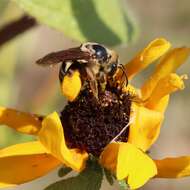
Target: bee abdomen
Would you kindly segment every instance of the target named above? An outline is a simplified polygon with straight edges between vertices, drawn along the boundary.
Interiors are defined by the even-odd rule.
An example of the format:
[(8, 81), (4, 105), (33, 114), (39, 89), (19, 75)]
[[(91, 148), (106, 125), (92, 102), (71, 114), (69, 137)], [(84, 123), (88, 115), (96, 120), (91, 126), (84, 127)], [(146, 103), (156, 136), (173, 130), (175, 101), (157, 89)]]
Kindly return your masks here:
[(64, 77), (67, 73), (68, 75), (69, 70), (73, 63), (74, 62), (68, 61), (67, 62), (63, 62), (60, 68), (59, 75), (60, 82), (61, 80), (62, 82)]

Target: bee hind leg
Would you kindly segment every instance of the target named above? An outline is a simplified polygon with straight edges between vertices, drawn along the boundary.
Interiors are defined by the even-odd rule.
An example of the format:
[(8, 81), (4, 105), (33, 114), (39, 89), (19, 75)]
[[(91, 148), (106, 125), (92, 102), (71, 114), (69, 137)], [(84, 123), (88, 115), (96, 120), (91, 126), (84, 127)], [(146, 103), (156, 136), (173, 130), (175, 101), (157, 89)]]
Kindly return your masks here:
[(121, 64), (119, 64), (118, 67), (122, 72), (122, 74), (118, 84), (117, 84), (119, 89), (121, 89), (127, 86), (128, 84), (128, 79), (127, 74), (123, 65)]

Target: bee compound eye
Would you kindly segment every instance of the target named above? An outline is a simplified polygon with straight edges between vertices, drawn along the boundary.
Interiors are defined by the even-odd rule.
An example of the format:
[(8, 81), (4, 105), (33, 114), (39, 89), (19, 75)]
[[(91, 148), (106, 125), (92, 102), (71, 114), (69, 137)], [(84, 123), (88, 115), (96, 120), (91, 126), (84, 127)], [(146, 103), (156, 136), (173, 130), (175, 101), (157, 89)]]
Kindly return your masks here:
[(99, 45), (93, 45), (92, 47), (95, 52), (96, 56), (96, 58), (102, 60), (102, 61), (106, 61), (108, 57), (108, 54), (106, 50), (103, 46)]

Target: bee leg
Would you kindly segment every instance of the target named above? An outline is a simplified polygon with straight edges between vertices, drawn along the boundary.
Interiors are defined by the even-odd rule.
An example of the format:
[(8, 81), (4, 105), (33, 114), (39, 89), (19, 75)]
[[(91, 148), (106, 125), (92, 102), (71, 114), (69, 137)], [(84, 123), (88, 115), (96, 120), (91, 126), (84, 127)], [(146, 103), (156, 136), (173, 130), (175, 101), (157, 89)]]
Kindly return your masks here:
[(107, 77), (104, 72), (100, 71), (98, 78), (99, 85), (102, 92), (104, 92), (106, 88), (107, 82), (108, 81)]
[(111, 87), (115, 88), (116, 89), (120, 88), (119, 87), (119, 85), (118, 81), (116, 81), (115, 77), (111, 76), (113, 77), (109, 77), (107, 81), (108, 82), (108, 86)]
[(95, 98), (98, 99), (98, 85), (95, 74), (94, 74), (92, 70), (87, 67), (85, 68), (86, 70), (87, 76), (88, 82), (89, 80), (90, 87)]
[(120, 65), (119, 63), (118, 68), (122, 70), (122, 75), (120, 81), (121, 79), (120, 87), (123, 88), (128, 85), (128, 79), (127, 74), (123, 65), (121, 63)]
[(98, 99), (98, 85), (96, 80), (91, 80), (90, 83), (90, 87), (95, 98)]

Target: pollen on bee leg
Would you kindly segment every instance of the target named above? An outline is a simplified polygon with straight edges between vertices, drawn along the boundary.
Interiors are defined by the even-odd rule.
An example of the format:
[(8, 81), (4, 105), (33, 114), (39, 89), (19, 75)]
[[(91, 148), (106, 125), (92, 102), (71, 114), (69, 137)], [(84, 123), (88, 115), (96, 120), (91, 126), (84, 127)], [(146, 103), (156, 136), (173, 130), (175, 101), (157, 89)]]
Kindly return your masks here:
[(67, 74), (63, 79), (62, 84), (61, 82), (61, 87), (63, 95), (67, 97), (69, 101), (73, 101), (77, 97), (80, 92), (82, 84), (80, 77), (80, 75), (79, 71), (76, 70), (75, 72), (74, 70), (72, 74)]

